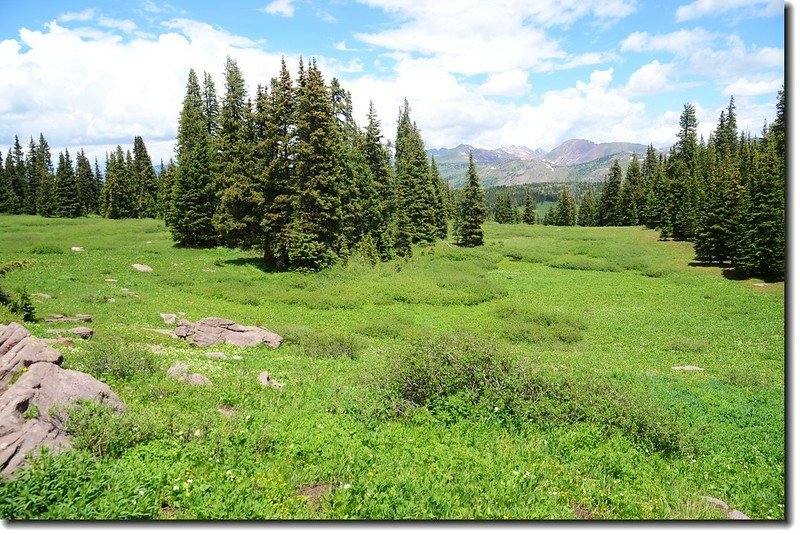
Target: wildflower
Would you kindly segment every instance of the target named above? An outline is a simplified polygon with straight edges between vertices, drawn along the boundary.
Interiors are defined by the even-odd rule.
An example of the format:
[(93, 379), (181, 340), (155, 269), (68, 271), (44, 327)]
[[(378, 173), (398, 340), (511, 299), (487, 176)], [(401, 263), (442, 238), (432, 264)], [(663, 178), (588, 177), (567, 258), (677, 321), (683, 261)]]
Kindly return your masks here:
[(173, 486), (173, 490), (176, 491), (177, 491), (181, 488), (177, 484)]
[(201, 435), (202, 434), (200, 429), (196, 429), (194, 432), (194, 436), (196, 437), (200, 437)]

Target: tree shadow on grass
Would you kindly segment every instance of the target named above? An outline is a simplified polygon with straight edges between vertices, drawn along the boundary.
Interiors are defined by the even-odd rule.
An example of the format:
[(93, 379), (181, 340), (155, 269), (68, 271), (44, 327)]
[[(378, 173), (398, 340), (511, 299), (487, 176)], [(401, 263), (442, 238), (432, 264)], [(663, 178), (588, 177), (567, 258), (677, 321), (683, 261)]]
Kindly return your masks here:
[(279, 273), (277, 269), (267, 266), (262, 258), (258, 257), (241, 257), (238, 258), (223, 260), (222, 263), (227, 265), (240, 266), (247, 266), (254, 267), (266, 273)]
[(722, 269), (722, 276), (729, 280), (742, 281), (754, 278), (758, 278), (762, 280), (766, 283), (775, 283), (783, 281), (785, 278), (778, 275), (764, 275), (756, 276), (743, 272), (735, 267), (732, 262), (724, 262), (692, 261), (687, 264), (691, 267), (717, 267)]

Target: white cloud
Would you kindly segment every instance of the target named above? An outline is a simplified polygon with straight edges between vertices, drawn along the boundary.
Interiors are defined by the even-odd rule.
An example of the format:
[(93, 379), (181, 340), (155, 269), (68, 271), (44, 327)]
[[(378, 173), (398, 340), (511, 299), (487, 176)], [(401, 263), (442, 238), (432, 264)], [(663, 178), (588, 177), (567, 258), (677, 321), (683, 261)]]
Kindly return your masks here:
[(94, 9), (86, 9), (80, 12), (70, 12), (64, 13), (59, 16), (59, 21), (63, 22), (80, 21), (86, 21), (91, 20), (94, 16)]
[(104, 16), (101, 16), (97, 22), (99, 26), (108, 28), (117, 29), (122, 31), (126, 33), (131, 33), (136, 30), (137, 26), (134, 22), (130, 20), (126, 20), (116, 19)]
[(395, 51), (401, 51), (436, 59), (442, 67), (450, 71), (469, 75), (502, 72), (521, 69), (538, 68), (554, 69), (553, 65), (559, 61), (573, 59), (560, 48), (559, 42), (546, 34), (546, 29), (555, 26), (569, 26), (584, 18), (603, 22), (614, 21), (631, 14), (635, 9), (635, 2), (628, 0), (600, 0), (592, 2), (565, 0), (558, 3), (543, 0), (486, 2), (479, 0), (442, 0), (435, 2), (409, 2), (398, 0), (361, 0), (365, 4), (383, 9), (399, 18), (399, 25), (374, 33), (358, 33), (354, 36), (365, 43)]
[(642, 66), (631, 75), (625, 88), (625, 92), (630, 95), (635, 96), (653, 94), (670, 91), (670, 77), (673, 70), (673, 66), (669, 64), (662, 64), (657, 60)]
[(722, 94), (731, 95), (735, 97), (743, 97), (770, 94), (775, 95), (781, 88), (784, 83), (783, 79), (776, 78), (763, 80), (754, 80), (742, 77), (729, 84), (723, 89)]
[(294, 16), (294, 6), (293, 4), (294, 0), (274, 0), (262, 9), (262, 10), (270, 14), (289, 18)]
[(682, 22), (706, 16), (718, 16), (723, 13), (735, 10), (745, 9), (748, 14), (752, 16), (770, 16), (781, 14), (784, 8), (784, 4), (783, 0), (696, 0), (688, 4), (679, 6), (676, 11), (675, 18), (677, 22)]
[(680, 55), (688, 55), (693, 50), (700, 46), (706, 45), (714, 40), (716, 36), (701, 28), (690, 30), (683, 29), (670, 33), (653, 35), (647, 32), (635, 32), (631, 34), (621, 43), (620, 48), (623, 51), (641, 52), (648, 51), (665, 51)]
[(489, 76), (487, 80), (480, 88), (481, 92), (485, 95), (491, 95), (512, 97), (516, 97), (524, 95), (530, 90), (530, 86), (528, 82), (528, 73), (520, 70), (513, 70), (500, 73), (496, 73)]

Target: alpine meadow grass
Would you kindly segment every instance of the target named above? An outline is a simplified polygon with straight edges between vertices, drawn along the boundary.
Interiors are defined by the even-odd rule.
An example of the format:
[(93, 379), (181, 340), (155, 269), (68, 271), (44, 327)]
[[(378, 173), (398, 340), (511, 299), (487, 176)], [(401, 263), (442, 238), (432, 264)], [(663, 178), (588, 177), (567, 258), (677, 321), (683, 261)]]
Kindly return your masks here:
[[(11, 519), (723, 519), (725, 513), (705, 501), (710, 495), (756, 519), (785, 519), (784, 283), (728, 279), (719, 267), (693, 266), (692, 244), (658, 240), (658, 233), (637, 227), (595, 228), (484, 224), (485, 245), (467, 250), (444, 241), (414, 250), (411, 258), (372, 265), (354, 252), (348, 263), (310, 274), (261, 270), (260, 253), (222, 248), (175, 248), (165, 225), (156, 220), (49, 219), (33, 216), (0, 216), (0, 264), (24, 263), (3, 276), (3, 286), (30, 293), (37, 319), (53, 313), (93, 315), (94, 338), (63, 347), (64, 366), (94, 374), (113, 388), (128, 407), (122, 415), (85, 403), (71, 411), (72, 452), (38, 455), (12, 479), (0, 482), (0, 518)], [(166, 328), (159, 313), (172, 313), (194, 322), (209, 315), (265, 327), (286, 337), (280, 348), (195, 347), (155, 331)], [(191, 386), (165, 376), (176, 360), (209, 378), (211, 386)], [(41, 321), (24, 323), (34, 335), (48, 339), (50, 325)], [(285, 387), (268, 389), (257, 380), (263, 370)], [(20, 319), (0, 306), (0, 323)], [(132, 269), (134, 262), (153, 267), (149, 274)], [(205, 355), (210, 350), (225, 352), (225, 360)], [(703, 371), (674, 370), (689, 364)]]

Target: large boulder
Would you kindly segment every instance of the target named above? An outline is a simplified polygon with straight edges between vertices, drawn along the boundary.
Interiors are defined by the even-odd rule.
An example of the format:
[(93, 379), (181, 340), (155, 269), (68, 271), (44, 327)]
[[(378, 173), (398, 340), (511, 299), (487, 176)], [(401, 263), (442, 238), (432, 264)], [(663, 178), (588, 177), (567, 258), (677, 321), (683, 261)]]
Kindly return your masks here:
[(195, 345), (203, 347), (224, 342), (241, 347), (251, 347), (264, 343), (273, 348), (279, 347), (282, 341), (282, 336), (261, 327), (240, 325), (230, 320), (213, 317), (201, 319), (198, 323), (191, 323), (185, 320), (181, 320), (175, 330), (175, 335), (186, 340)]
[(125, 406), (108, 386), (90, 375), (74, 370), (66, 370), (60, 367), (63, 358), (61, 354), (34, 337), (22, 326), (13, 323), (7, 326), (0, 325), (0, 429), (0, 469), (5, 477), (24, 464), (26, 455), (46, 445), (51, 451), (58, 451), (71, 445), (65, 430), (67, 415), (66, 409), (80, 399), (91, 400), (106, 404), (117, 410), (124, 410)]
[(48, 362), (59, 366), (64, 359), (60, 352), (52, 348), (43, 341), (31, 336), (30, 332), (22, 325), (13, 322), (8, 325), (0, 325), (0, 392), (14, 379), (33, 364), (39, 362)]

